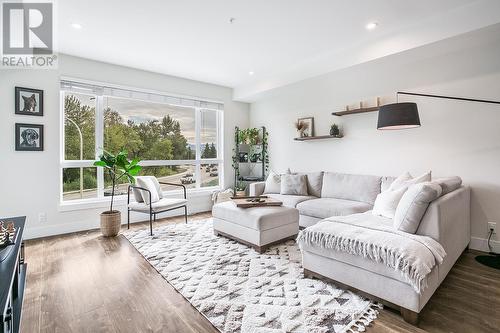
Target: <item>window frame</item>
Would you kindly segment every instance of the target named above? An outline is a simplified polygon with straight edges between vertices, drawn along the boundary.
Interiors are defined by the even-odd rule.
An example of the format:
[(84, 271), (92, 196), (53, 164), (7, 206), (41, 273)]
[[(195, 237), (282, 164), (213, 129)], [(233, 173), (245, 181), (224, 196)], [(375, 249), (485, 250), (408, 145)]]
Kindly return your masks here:
[[(64, 200), (64, 193), (63, 170), (67, 168), (83, 168), (94, 167), (93, 162), (99, 158), (104, 144), (104, 98), (109, 97), (137, 100), (168, 105), (178, 107), (186, 107), (186, 105), (156, 101), (150, 101), (137, 98), (120, 97), (107, 95), (100, 91), (100, 93), (93, 91), (88, 93), (72, 89), (65, 89), (60, 85), (59, 89), (60, 95), (60, 159), (59, 168), (60, 206), (71, 206), (81, 204), (98, 203), (111, 200), (105, 195), (104, 172), (103, 168), (97, 168), (97, 196), (90, 198)], [(194, 110), (195, 126), (195, 159), (191, 160), (144, 160), (138, 163), (142, 166), (154, 166), (191, 165), (195, 166), (195, 187), (187, 189), (189, 194), (218, 190), (222, 189), (224, 182), (224, 154), (223, 125), (224, 111), (222, 102), (150, 90), (69, 78), (61, 78), (61, 82), (66, 81), (79, 85), (126, 90), (132, 92), (151, 94), (168, 97), (194, 100), (203, 103), (216, 103), (222, 105), (222, 109), (217, 109), (204, 106), (188, 106)], [(70, 93), (95, 96), (96, 100), (95, 125), (95, 160), (66, 160), (65, 147), (65, 96)], [(216, 141), (217, 157), (201, 159), (201, 113), (206, 110), (216, 112)], [(218, 164), (218, 185), (202, 187), (201, 178), (201, 164)], [(162, 192), (166, 195), (177, 195), (183, 190), (169, 190)], [(125, 195), (115, 195), (116, 202), (122, 202)]]

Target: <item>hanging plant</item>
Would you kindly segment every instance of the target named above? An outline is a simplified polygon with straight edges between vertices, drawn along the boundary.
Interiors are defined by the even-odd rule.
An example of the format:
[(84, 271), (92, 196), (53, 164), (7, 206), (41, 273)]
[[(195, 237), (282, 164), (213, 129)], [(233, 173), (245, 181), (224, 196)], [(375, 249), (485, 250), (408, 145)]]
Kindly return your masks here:
[(249, 129), (244, 129), (239, 131), (238, 134), (238, 143), (243, 144), (253, 145), (257, 145), (261, 143), (261, 140), (259, 132), (260, 132), (258, 128), (247, 128)]

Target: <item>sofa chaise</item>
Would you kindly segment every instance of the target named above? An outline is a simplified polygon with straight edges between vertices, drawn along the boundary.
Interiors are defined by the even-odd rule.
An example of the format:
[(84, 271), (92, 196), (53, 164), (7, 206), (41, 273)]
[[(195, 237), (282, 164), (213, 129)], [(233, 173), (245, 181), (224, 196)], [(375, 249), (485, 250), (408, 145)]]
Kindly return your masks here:
[[(400, 310), (404, 320), (414, 324), (418, 323), (418, 315), (470, 242), (470, 189), (453, 180), (451, 185), (445, 182), (437, 199), (430, 202), (414, 233), (405, 233), (393, 229), (393, 219), (372, 214), (373, 206), (378, 194), (388, 189), (396, 177), (386, 177), (344, 174), (324, 171), (321, 183), (316, 183), (317, 187), (311, 191), (308, 183), (308, 196), (289, 196), (266, 191), (264, 182), (251, 184), (250, 195), (265, 195), (282, 200), (283, 204), (298, 209), (300, 215), (299, 219), (302, 230), (297, 240), (302, 251), (304, 272), (306, 276), (329, 280), (346, 288), (355, 290), (390, 307)], [(401, 273), (404, 269), (401, 261), (395, 260), (391, 264), (387, 254), (388, 247), (384, 242), (384, 236), (395, 241), (399, 247), (411, 253), (417, 249), (418, 255), (408, 255), (413, 261), (427, 262), (428, 272), (419, 284), (411, 280), (413, 272)], [(373, 244), (361, 249), (362, 238), (371, 233), (383, 236), (374, 238)]]

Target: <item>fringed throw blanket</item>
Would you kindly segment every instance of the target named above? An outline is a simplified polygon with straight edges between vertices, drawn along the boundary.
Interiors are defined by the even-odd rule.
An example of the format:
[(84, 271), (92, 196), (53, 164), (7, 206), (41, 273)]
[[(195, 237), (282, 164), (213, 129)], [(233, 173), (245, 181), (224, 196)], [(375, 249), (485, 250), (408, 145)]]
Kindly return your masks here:
[(374, 216), (370, 212), (330, 218), (300, 232), (297, 241), (301, 249), (304, 245), (343, 252), (353, 255), (360, 256), (383, 264), (400, 272), (404, 278), (414, 289), (419, 294), (427, 285), (427, 276), (436, 264), (441, 264), (446, 254), (442, 246), (430, 237), (411, 234), (394, 230), (390, 219)]

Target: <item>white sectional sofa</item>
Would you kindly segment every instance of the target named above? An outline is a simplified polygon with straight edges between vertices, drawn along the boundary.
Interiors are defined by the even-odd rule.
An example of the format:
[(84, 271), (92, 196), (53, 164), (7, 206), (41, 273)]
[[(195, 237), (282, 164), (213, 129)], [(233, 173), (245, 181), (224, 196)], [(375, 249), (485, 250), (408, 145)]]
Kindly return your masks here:
[[(429, 204), (414, 234), (407, 234), (393, 229), (393, 219), (373, 215), (371, 211), (378, 194), (388, 188), (396, 177), (387, 177), (345, 174), (330, 172), (322, 173), (321, 189), (316, 188), (311, 191), (308, 183), (308, 194), (317, 194), (305, 196), (291, 196), (265, 192), (265, 182), (250, 184), (250, 195), (265, 195), (282, 200), (284, 205), (297, 208), (300, 214), (299, 221), (303, 235), (315, 233), (307, 242), (299, 235), (298, 241), (302, 250), (304, 271), (305, 275), (322, 279), (328, 279), (347, 288), (356, 290), (367, 296), (399, 310), (406, 321), (414, 324), (418, 323), (418, 315), (450, 270), (463, 251), (467, 248), (470, 241), (470, 192), (468, 187), (455, 182), (450, 186), (443, 182), (440, 196)], [(363, 235), (373, 228), (382, 235), (385, 229), (389, 236), (401, 241), (408, 237), (408, 243), (418, 240), (415, 244), (429, 257), (433, 247), (425, 245), (435, 242), (445, 253), (440, 263), (437, 259), (426, 276), (421, 290), (417, 290), (396, 267), (392, 267), (379, 257), (375, 258), (369, 253), (361, 256), (343, 243), (340, 235), (335, 234), (338, 227), (354, 230), (354, 235)], [(379, 244), (375, 243), (379, 252), (387, 248), (384, 244)]]

